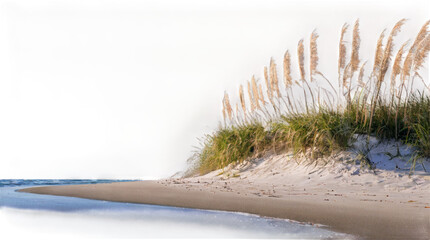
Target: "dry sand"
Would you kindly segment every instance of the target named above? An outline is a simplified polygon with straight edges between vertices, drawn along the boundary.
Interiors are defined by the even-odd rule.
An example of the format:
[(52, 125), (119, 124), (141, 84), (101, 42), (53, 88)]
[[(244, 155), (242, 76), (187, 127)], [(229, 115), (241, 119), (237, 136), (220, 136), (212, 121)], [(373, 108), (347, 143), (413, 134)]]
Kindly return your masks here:
[(271, 217), (285, 218), (302, 222), (325, 225), (332, 230), (351, 234), (368, 239), (430, 239), (430, 177), (423, 169), (430, 169), (429, 163), (426, 168), (419, 164), (415, 175), (409, 177), (405, 168), (408, 151), (403, 145), (399, 148), (403, 157), (390, 158), (388, 152), (395, 156), (397, 152), (397, 143), (385, 143), (373, 146), (369, 155), (375, 164), (376, 170), (363, 169), (355, 160), (357, 154), (352, 151), (345, 151), (324, 159), (319, 159), (318, 164), (302, 157), (289, 154), (273, 155), (236, 165), (232, 165), (222, 170), (215, 171), (203, 176), (188, 178), (166, 179), (165, 180), (86, 185), (51, 186), (29, 188), (21, 191), (42, 194), (47, 194), (126, 202), (152, 204), (205, 209), (245, 212)]

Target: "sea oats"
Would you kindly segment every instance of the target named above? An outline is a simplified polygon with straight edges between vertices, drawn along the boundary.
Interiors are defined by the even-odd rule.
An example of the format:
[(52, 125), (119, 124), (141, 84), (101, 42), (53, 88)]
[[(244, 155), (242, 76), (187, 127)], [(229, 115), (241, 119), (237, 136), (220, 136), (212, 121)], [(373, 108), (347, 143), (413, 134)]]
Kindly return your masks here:
[(258, 88), (256, 82), (255, 78), (253, 75), (251, 81), (252, 86), (252, 90), (253, 98), (255, 103), (256, 109), (260, 109), (259, 98)]
[(427, 35), (429, 33), (428, 28), (430, 24), (430, 20), (429, 19), (422, 27), (416, 37), (412, 45), (409, 50), (404, 62), (402, 70), (402, 81), (405, 81), (406, 77), (410, 76), (410, 72), (413, 64), (414, 56), (416, 50), (419, 44)]
[(407, 20), (403, 19), (399, 21), (398, 21), (393, 28), (387, 40), (386, 46), (385, 47), (383, 56), (382, 61), (380, 64), (378, 72), (376, 77), (377, 77), (374, 96), (373, 97), (373, 101), (371, 106), (371, 110), (369, 124), (369, 129), (371, 129), (375, 109), (380, 97), (380, 92), (382, 84), (383, 80), (384, 82), (385, 75), (388, 69), (394, 43), (393, 42), (394, 37), (400, 32), (402, 24)]
[(243, 89), (243, 85), (241, 84), (239, 88), (239, 95), (240, 101), (242, 108), (244, 114), (246, 114), (246, 106), (244, 94)]
[(268, 98), (271, 99), (272, 97), (272, 92), (271, 85), (269, 80), (268, 71), (267, 67), (265, 65), (264, 70), (264, 75), (267, 91)]
[(380, 35), (380, 36), (378, 39), (375, 53), (374, 62), (373, 74), (375, 75), (379, 72), (383, 58), (384, 51), (383, 44), (383, 40), (385, 36), (385, 31), (387, 30), (384, 30)]
[(303, 39), (302, 39), (298, 42), (297, 55), (298, 53), (298, 58), (299, 68), (301, 79), (302, 81), (306, 81), (305, 76), (304, 59), (304, 50)]
[[(270, 64), (270, 79), (271, 87), (272, 91), (277, 93), (277, 97), (280, 98), (280, 92), (279, 88), (278, 77), (276, 67), (276, 65), (273, 59), (271, 59)], [(273, 96), (273, 93), (272, 94)]]
[[(310, 36), (309, 62), (305, 62), (304, 40), (299, 40), (297, 48), (299, 77), (293, 79), (291, 75), (291, 56), (288, 50), (283, 55), (283, 80), (286, 88), (280, 91), (275, 61), (271, 58), (270, 65), (264, 68), (265, 83), (260, 82), (253, 76), (247, 82), (247, 86), (240, 85), (238, 102), (230, 104), (229, 94), (224, 93), (222, 110), (224, 122), (217, 131), (208, 135), (204, 141), (202, 150), (196, 153), (201, 173), (225, 167), (230, 164), (242, 163), (255, 157), (264, 157), (266, 153), (279, 153), (298, 150), (319, 157), (326, 153), (330, 154), (345, 150), (350, 150), (349, 142), (353, 141), (357, 133), (364, 136), (363, 143), (372, 136), (377, 136), (382, 139), (391, 139), (411, 145), (411, 149), (422, 157), (430, 157), (429, 125), (430, 109), (430, 89), (426, 73), (420, 73), (425, 69), (430, 49), (429, 20), (424, 24), (410, 48), (407, 43), (394, 47), (394, 41), (406, 20), (402, 19), (396, 23), (389, 34), (384, 30), (380, 35), (376, 46), (374, 66), (369, 66), (367, 72), (367, 62), (360, 61), (358, 52), (360, 45), (359, 20), (356, 21), (352, 33), (351, 50), (345, 40), (348, 24), (343, 24), (339, 44), (338, 75), (339, 89), (333, 88), (332, 84), (319, 70), (319, 61), (323, 61), (323, 56), (318, 54), (318, 35), (314, 30)], [(317, 75), (319, 80), (325, 79), (332, 89), (316, 84)], [(427, 88), (414, 85), (418, 77)], [(245, 98), (244, 87), (248, 88), (249, 104)], [(305, 71), (305, 63), (309, 65), (309, 76)], [(390, 69), (391, 77), (385, 81)], [(235, 106), (235, 111), (231, 111), (231, 106)], [(267, 94), (264, 89), (264, 83), (267, 87)], [(370, 159), (366, 164), (371, 167)]]
[(227, 92), (225, 92), (224, 97), (224, 102), (226, 110), (226, 111), (228, 114), (229, 119), (231, 122), (232, 118), (232, 108), (230, 102), (229, 97)]
[(365, 84), (363, 80), (364, 74), (364, 69), (365, 71), (364, 66), (366, 65), (367, 61), (363, 63), (360, 68), (359, 73), (358, 79), (358, 83), (360, 87), (365, 87), (366, 84)]
[(418, 46), (415, 54), (414, 63), (414, 71), (418, 71), (423, 65), (424, 61), (426, 58), (430, 49), (430, 35), (426, 35), (428, 36), (422, 40)]
[(318, 61), (319, 60), (318, 56), (317, 47), (317, 38), (319, 37), (315, 30), (314, 30), (311, 35), (310, 42), (310, 78), (311, 82), (314, 81), (314, 75), (316, 74)]
[(391, 74), (390, 91), (392, 93), (394, 93), (395, 88), (396, 84), (396, 77), (401, 73), (401, 69), (402, 57), (404, 51), (404, 47), (405, 47), (407, 43), (404, 43), (398, 51), (394, 60)]
[(252, 113), (255, 109), (256, 108), (254, 100), (254, 96), (252, 95), (252, 91), (250, 82), (248, 80), (247, 85), (247, 90), (249, 98), (251, 105), (251, 111)]
[(383, 57), (380, 68), (379, 73), (378, 80), (379, 84), (383, 81), (386, 73), (388, 69), (391, 58), (393, 48), (394, 44), (393, 42), (394, 38), (401, 30), (402, 24), (403, 26), (406, 20), (407, 19), (403, 19), (399, 21), (398, 21), (393, 28), (387, 40), (387, 42), (384, 51)]
[(225, 100), (223, 97), (222, 104), (222, 113), (224, 121), (225, 123), (226, 120), (226, 111), (225, 104)]
[(346, 45), (344, 40), (344, 36), (347, 30), (349, 25), (345, 23), (342, 27), (340, 40), (339, 43), (339, 51), (338, 66), (338, 70), (339, 74), (342, 68), (343, 69), (345, 67), (346, 61)]
[(421, 41), (427, 36), (429, 32), (428, 28), (430, 24), (430, 20), (428, 20), (421, 28), (414, 41), (414, 42), (411, 47), (412, 50), (416, 50), (416, 49)]
[(342, 85), (341, 76), (341, 70), (345, 68), (346, 60), (346, 45), (344, 39), (344, 37), (349, 25), (346, 22), (342, 27), (341, 32), (341, 36), (339, 42), (339, 48), (338, 67), (338, 77), (339, 87), (343, 86)]
[(360, 41), (361, 41), (359, 31), (359, 19), (357, 19), (354, 25), (353, 32), (352, 44), (351, 57), (351, 72), (354, 73), (358, 69), (360, 61), (359, 59), (359, 55)]
[(292, 86), (293, 82), (292, 83), (291, 70), (291, 61), (289, 51), (287, 50), (284, 55), (283, 68), (284, 66), (284, 81), (286, 88), (288, 88)]

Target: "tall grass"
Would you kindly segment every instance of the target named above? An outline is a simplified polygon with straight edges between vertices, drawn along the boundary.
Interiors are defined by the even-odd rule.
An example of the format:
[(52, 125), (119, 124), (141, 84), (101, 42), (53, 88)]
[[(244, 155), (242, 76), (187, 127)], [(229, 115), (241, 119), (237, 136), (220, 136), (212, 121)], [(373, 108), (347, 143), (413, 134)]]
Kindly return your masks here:
[(262, 153), (264, 149), (266, 149), (268, 144), (270, 144), (270, 140), (263, 126), (260, 122), (255, 122), (244, 125), (234, 125), (228, 128), (220, 128), (215, 134), (207, 135), (204, 141), (204, 147), (198, 152), (199, 164), (198, 169), (199, 173), (204, 173), (221, 168), (233, 162), (239, 162), (253, 156), (257, 156)]
[[(424, 24), (408, 49), (409, 42), (403, 43), (395, 52), (394, 40), (407, 20), (403, 19), (395, 24), (385, 40), (386, 29), (380, 35), (377, 42), (372, 70), (366, 77), (366, 62), (361, 62), (359, 54), (361, 38), (358, 18), (352, 29), (351, 45), (348, 46), (347, 33), (349, 25), (345, 23), (341, 29), (339, 45), (338, 70), (338, 88), (317, 69), (319, 60), (317, 40), (319, 36), (315, 30), (311, 34), (309, 44), (309, 77), (306, 76), (304, 39), (298, 41), (297, 54), (299, 78), (295, 80), (291, 74), (291, 64), (292, 60), (289, 50), (285, 52), (283, 60), (283, 81), (279, 81), (276, 63), (272, 58), (268, 67), (264, 67), (264, 88), (253, 76), (247, 84), (247, 90), (240, 84), (239, 91), (239, 102), (234, 110), (227, 92), (222, 100), (224, 123), (213, 133), (204, 137), (202, 146), (192, 158), (195, 162), (197, 171), (201, 174), (224, 167), (230, 163), (243, 161), (251, 157), (260, 156), (269, 151), (278, 151), (293, 150), (300, 153), (310, 150), (311, 157), (316, 157), (347, 148), (356, 133), (376, 136), (383, 139), (394, 139), (415, 147), (418, 158), (430, 158), (430, 83), (428, 79), (423, 79), (420, 73), (430, 50), (429, 20)], [(421, 81), (424, 88), (419, 91), (413, 86), (415, 81)], [(392, 73), (386, 80), (390, 69)], [(348, 60), (348, 47), (350, 51)]]

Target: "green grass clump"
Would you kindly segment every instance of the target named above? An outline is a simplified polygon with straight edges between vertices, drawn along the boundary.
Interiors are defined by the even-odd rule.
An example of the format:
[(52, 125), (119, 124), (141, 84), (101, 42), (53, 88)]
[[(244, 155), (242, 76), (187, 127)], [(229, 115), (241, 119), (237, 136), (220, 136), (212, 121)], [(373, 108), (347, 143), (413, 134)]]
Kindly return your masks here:
[[(411, 166), (430, 157), (430, 82), (422, 78), (420, 71), (424, 66), (430, 47), (429, 20), (425, 23), (410, 46), (407, 42), (400, 46), (396, 53), (394, 49), (394, 39), (407, 20), (403, 19), (396, 23), (387, 38), (383, 30), (377, 42), (374, 61), (371, 73), (365, 81), (366, 62), (362, 63), (359, 56), (360, 42), (359, 20), (353, 26), (350, 54), (347, 54), (346, 33), (349, 26), (345, 23), (342, 28), (338, 54), (338, 90), (318, 69), (318, 48), (317, 44), (318, 34), (313, 30), (309, 44), (309, 77), (305, 68), (305, 56), (304, 39), (300, 40), (297, 47), (298, 67), (297, 79), (292, 78), (291, 55), (287, 50), (283, 58), (283, 82), (279, 78), (275, 61), (271, 59), (269, 67), (264, 67), (264, 88), (253, 75), (245, 91), (242, 84), (239, 89), (239, 101), (234, 111), (228, 94), (224, 93), (223, 110), (224, 124), (215, 132), (206, 136), (202, 142), (202, 148), (198, 150), (192, 159), (195, 165), (195, 171), (201, 174), (224, 167), (231, 163), (241, 162), (249, 158), (259, 156), (268, 151), (280, 151), (309, 152), (314, 159), (349, 147), (355, 134), (363, 134), (385, 140), (394, 139), (414, 147)], [(419, 92), (413, 84), (421, 79), (422, 86)], [(362, 153), (365, 164), (371, 166), (370, 160)], [(387, 73), (391, 74), (386, 82)], [(347, 55), (351, 56), (348, 62)]]
[(250, 123), (250, 124), (226, 127), (227, 128), (221, 128), (214, 133), (205, 137), (203, 149), (197, 153), (198, 165), (198, 173), (203, 174), (223, 167), (233, 162), (240, 162), (252, 156), (255, 156), (264, 151), (269, 143), (270, 142), (262, 124), (258, 122)]
[(408, 100), (399, 104), (386, 102), (381, 102), (375, 107), (375, 111), (371, 128), (369, 130), (369, 122), (364, 120), (366, 112), (360, 111), (356, 111), (359, 106), (351, 106), (351, 109), (346, 111), (344, 113), (350, 120), (355, 118), (357, 120), (350, 123), (356, 129), (356, 133), (372, 135), (384, 140), (394, 139), (413, 146), (416, 147), (416, 151), (419, 151), (421, 156), (426, 157), (430, 157), (430, 97), (420, 93), (411, 95)]
[(296, 152), (302, 152), (309, 148), (316, 150), (311, 153), (328, 154), (339, 149), (343, 149), (347, 147), (354, 132), (354, 130), (351, 126), (349, 121), (341, 114), (335, 111), (325, 110), (320, 110), (317, 112), (286, 115), (281, 117), (281, 121), (273, 124), (272, 128), (277, 138), (275, 141), (287, 143)]
[(422, 96), (419, 98), (414, 98), (413, 103), (411, 108), (407, 109), (409, 111), (406, 115), (410, 117), (406, 118), (410, 123), (411, 127), (405, 128), (410, 131), (410, 135), (406, 141), (410, 143), (417, 148), (417, 154), (424, 157), (430, 158), (430, 98)]

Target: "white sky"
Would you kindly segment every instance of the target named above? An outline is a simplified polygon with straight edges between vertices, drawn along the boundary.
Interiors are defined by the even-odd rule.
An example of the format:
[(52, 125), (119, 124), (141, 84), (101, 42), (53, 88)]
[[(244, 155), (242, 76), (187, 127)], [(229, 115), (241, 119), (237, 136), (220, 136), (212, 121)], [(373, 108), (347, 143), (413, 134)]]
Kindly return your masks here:
[(236, 93), (238, 84), (246, 82), (254, 73), (260, 78), (263, 67), (273, 57), (279, 62), (285, 50), (290, 48), (296, 65), (295, 48), (299, 39), (305, 37), (306, 45), (310, 34), (315, 27), (320, 35), (319, 42), (320, 70), (330, 79), (337, 79), (337, 50), (340, 27), (346, 22), (351, 24), (360, 17), (362, 42), (360, 58), (372, 64), (374, 47), (380, 32), (404, 17), (409, 19), (398, 39), (403, 40), (414, 37), (424, 22), (430, 18), (430, 3), (426, 1), (335, 1), (172, 1), (90, 0), (50, 1), (46, 0), (10, 1), (0, 0), (0, 178), (150, 178), (165, 177), (185, 168), (186, 160), (198, 142), (196, 138), (215, 130), (220, 120), (221, 101), (224, 90)]

